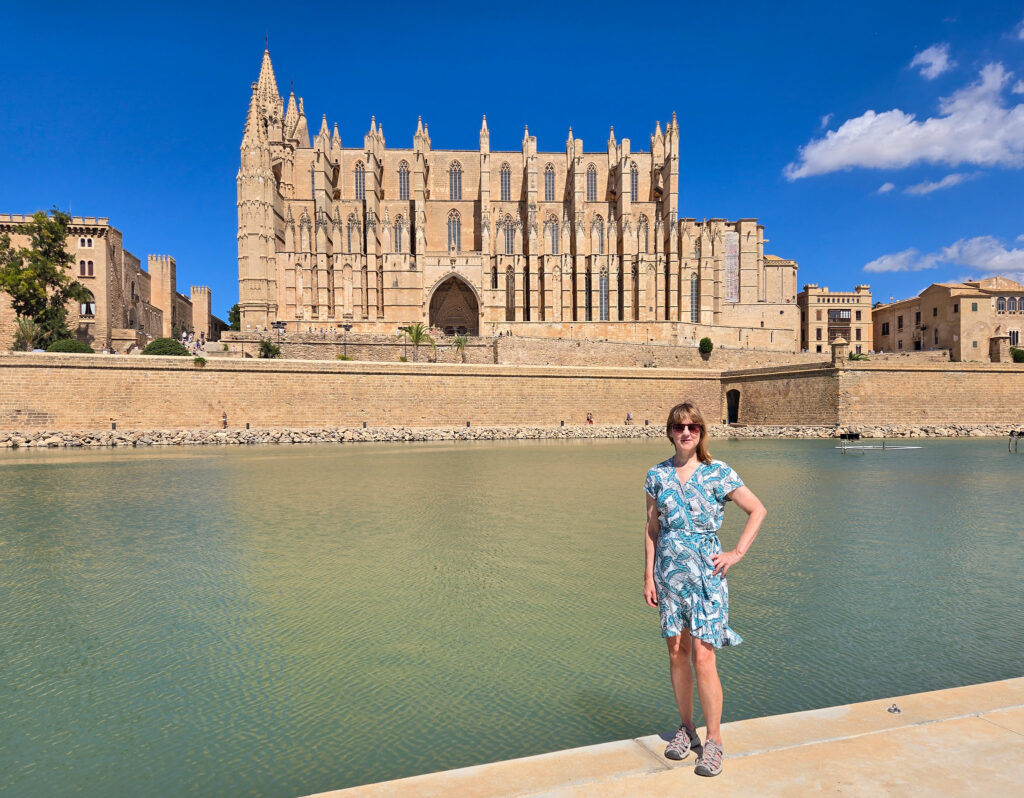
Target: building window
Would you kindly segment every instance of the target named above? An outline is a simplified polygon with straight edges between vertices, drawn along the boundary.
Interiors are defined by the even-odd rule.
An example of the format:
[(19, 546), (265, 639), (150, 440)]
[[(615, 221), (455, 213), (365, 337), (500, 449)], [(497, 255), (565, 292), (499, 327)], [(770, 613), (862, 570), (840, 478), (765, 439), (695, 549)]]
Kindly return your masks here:
[(902, 330), (903, 328), (903, 316), (901, 315), (897, 317), (897, 330)]
[(402, 236), (404, 221), (402, 215), (397, 215), (394, 224), (394, 252), (399, 253), (403, 252), (402, 245)]
[(937, 317), (937, 308), (933, 307), (932, 312), (933, 317)]
[(631, 202), (638, 202), (639, 190), (639, 175), (638, 168), (635, 162), (631, 166)]
[(509, 164), (505, 163), (501, 165), (500, 174), (500, 195), (501, 201), (511, 201), (511, 170)]
[(859, 341), (862, 340), (862, 329), (860, 328), (856, 328), (855, 333), (855, 340)]
[(350, 214), (347, 224), (347, 252), (356, 252), (358, 247), (358, 232), (359, 226), (355, 214)]
[(921, 321), (921, 314), (919, 311), (915, 312), (915, 325), (920, 325)]
[(355, 198), (361, 201), (365, 199), (365, 169), (363, 163), (360, 161), (355, 164), (354, 170), (355, 184)]
[(822, 351), (822, 345), (818, 344), (817, 346), (816, 344), (816, 353), (821, 353)]
[(641, 215), (638, 226), (638, 249), (645, 254), (649, 252), (649, 224), (646, 215)]
[(594, 224), (597, 240), (597, 254), (601, 255), (605, 254), (605, 235), (603, 219), (599, 214), (595, 219)]
[(80, 248), (84, 248), (85, 246), (85, 238), (80, 238), (79, 246)]
[(505, 246), (505, 255), (513, 255), (515, 252), (515, 236), (514, 226), (511, 217), (506, 215), (503, 222)]
[(587, 201), (593, 202), (597, 200), (597, 172), (596, 168), (592, 163), (588, 167), (586, 175), (586, 183)]
[(531, 288), (530, 271), (527, 265), (523, 271), (523, 321), (531, 321)]
[(889, 322), (883, 322), (881, 326), (881, 336), (888, 336), (890, 332), (890, 327)]
[(821, 321), (822, 319), (822, 310), (817, 308), (816, 313), (816, 321)]
[(90, 293), (87, 300), (80, 304), (80, 316), (91, 318), (95, 316), (96, 310), (96, 305), (95, 300), (91, 293)]
[(856, 309), (855, 314), (855, 320), (857, 321), (861, 321), (862, 319), (862, 311)]
[(460, 162), (454, 161), (449, 168), (449, 189), (450, 201), (461, 201), (462, 197), (462, 170)]
[(936, 346), (938, 345), (938, 336), (939, 338), (938, 330), (936, 327), (933, 331), (933, 345)]
[(549, 163), (545, 168), (544, 180), (545, 192), (545, 202), (553, 202), (555, 198), (555, 171), (553, 165)]
[(1007, 310), (1006, 301), (1005, 297), (999, 297), (997, 300), (996, 308), (998, 312), (1004, 312)]
[(80, 264), (80, 276), (86, 276), (86, 261), (81, 259)]
[(820, 328), (816, 328), (816, 340), (821, 342), (822, 338), (822, 328), (818, 327)]
[(491, 278), (491, 289), (498, 289), (498, 271), (496, 266), (492, 267)]
[(975, 339), (975, 341), (972, 341), (972, 348), (978, 348), (978, 343)]
[(959, 307), (958, 303), (954, 303), (953, 308), (953, 313), (956, 314), (959, 312)]
[(400, 162), (398, 169), (399, 189), (399, 200), (408, 201), (410, 197), (409, 186), (409, 164), (404, 160)]
[(461, 252), (461, 218), (459, 212), (453, 209), (448, 216), (448, 251)]
[(550, 255), (559, 255), (559, 235), (560, 237), (559, 222), (552, 216), (549, 222), (550, 246)]
[(1018, 307), (1018, 301), (1016, 297), (1009, 297), (1007, 303), (1007, 307), (1008, 311), (1016, 312)]
[(903, 347), (903, 340), (901, 339), (900, 338), (897, 342), (897, 347), (898, 349), (902, 349)]
[(607, 270), (602, 269), (599, 278), (599, 316), (601, 321), (609, 321), (609, 280)]
[(972, 302), (972, 312), (977, 312), (978, 310), (978, 303), (976, 302)]
[(86, 276), (90, 277), (94, 276), (94, 266), (93, 261), (89, 260), (86, 264), (86, 270), (87, 268)]
[(855, 348), (855, 350), (857, 354), (861, 354), (862, 352), (862, 346), (858, 345)]
[(1009, 330), (1009, 341), (1010, 345), (1015, 347), (1019, 345), (1019, 330)]
[(691, 323), (699, 323), (700, 316), (699, 313), (699, 282), (697, 274), (693, 272), (690, 279), (690, 319)]
[(593, 321), (592, 308), (592, 270), (588, 267), (585, 273), (585, 321)]

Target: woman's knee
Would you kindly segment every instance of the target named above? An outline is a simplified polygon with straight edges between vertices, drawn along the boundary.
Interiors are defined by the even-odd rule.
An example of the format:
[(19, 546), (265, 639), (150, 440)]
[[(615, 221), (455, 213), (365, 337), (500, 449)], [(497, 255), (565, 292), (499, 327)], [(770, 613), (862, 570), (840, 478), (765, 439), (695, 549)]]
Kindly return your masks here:
[(693, 646), (693, 661), (695, 668), (699, 670), (707, 668), (714, 669), (716, 666), (716, 651), (712, 644), (702, 640), (695, 640)]
[(666, 638), (670, 659), (673, 662), (684, 662), (690, 659), (692, 648), (692, 642), (690, 636), (686, 634), (681, 634), (674, 637)]

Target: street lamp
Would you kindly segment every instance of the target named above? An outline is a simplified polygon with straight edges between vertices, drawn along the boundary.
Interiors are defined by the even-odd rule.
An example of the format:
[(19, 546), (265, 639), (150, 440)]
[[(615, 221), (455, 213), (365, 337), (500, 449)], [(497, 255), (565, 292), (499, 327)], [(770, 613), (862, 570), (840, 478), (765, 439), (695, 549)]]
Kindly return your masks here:
[(345, 333), (343, 341), (343, 357), (347, 358), (347, 335), (352, 328), (353, 324), (341, 324), (342, 327)]
[(280, 343), (282, 330), (286, 330), (287, 323), (283, 321), (277, 320), (270, 325), (277, 331), (277, 340), (278, 346)]

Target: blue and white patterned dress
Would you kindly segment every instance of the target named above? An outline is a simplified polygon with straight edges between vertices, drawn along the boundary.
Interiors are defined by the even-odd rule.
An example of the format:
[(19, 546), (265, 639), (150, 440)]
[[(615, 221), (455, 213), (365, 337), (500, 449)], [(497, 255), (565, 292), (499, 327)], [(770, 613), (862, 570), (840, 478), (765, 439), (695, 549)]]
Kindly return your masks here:
[(685, 485), (681, 485), (671, 458), (649, 469), (644, 489), (657, 503), (660, 527), (656, 548), (654, 575), (658, 598), (662, 637), (674, 637), (686, 629), (694, 637), (709, 642), (717, 648), (739, 644), (743, 639), (728, 627), (728, 590), (726, 578), (721, 574), (714, 574), (712, 556), (723, 551), (717, 532), (721, 527), (728, 494), (745, 483), (726, 463), (714, 459), (710, 464), (700, 463)]

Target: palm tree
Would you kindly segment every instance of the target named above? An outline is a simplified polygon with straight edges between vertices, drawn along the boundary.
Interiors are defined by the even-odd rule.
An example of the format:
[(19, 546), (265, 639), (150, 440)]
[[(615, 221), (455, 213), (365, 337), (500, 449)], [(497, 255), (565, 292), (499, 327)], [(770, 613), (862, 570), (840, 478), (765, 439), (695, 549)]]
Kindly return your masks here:
[(465, 352), (468, 341), (468, 336), (460, 334), (455, 337), (452, 344), (455, 350), (461, 354), (461, 358), (463, 363), (467, 362)]
[(418, 349), (419, 345), (428, 343), (432, 346), (436, 348), (435, 340), (429, 335), (427, 327), (421, 323), (417, 323), (402, 328), (402, 333), (406, 338), (414, 347), (414, 361), (418, 363)]
[(18, 319), (16, 328), (15, 339), (15, 345), (28, 351), (32, 351), (35, 343), (42, 335), (42, 331), (33, 319), (25, 317)]

